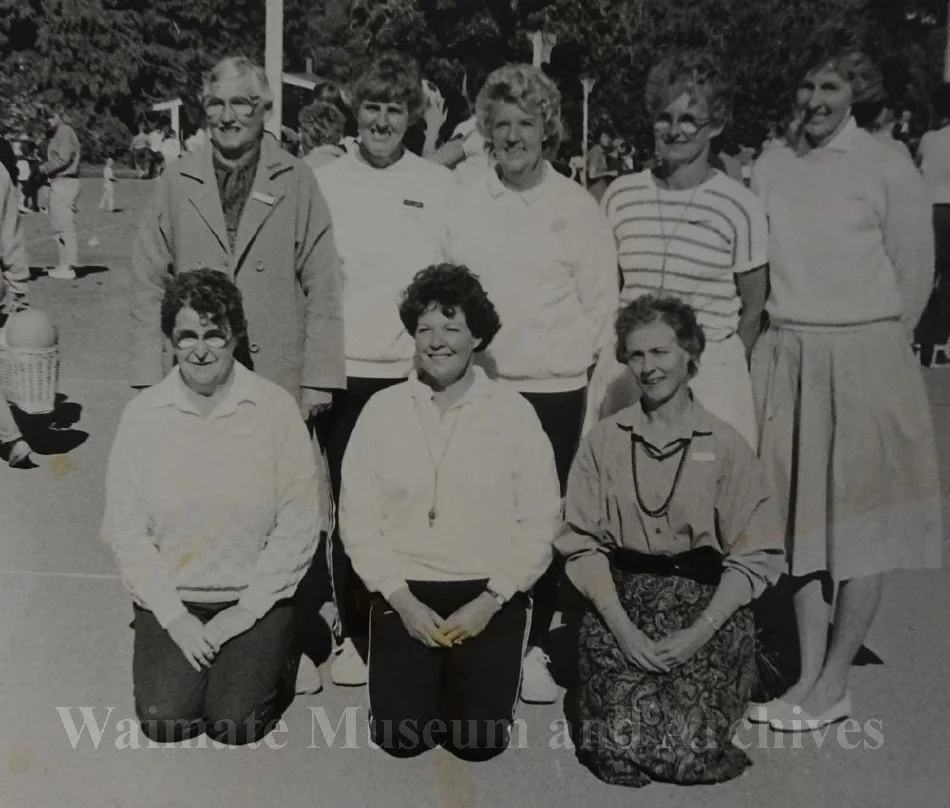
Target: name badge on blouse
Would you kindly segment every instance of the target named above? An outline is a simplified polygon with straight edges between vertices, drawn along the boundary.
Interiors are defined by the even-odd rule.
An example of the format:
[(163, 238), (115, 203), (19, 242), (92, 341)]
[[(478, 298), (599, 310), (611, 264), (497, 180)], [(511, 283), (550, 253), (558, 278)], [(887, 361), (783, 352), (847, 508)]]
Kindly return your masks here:
[(701, 452), (697, 451), (692, 453), (692, 459), (697, 462), (715, 462), (715, 454), (711, 452)]
[(270, 206), (274, 205), (276, 201), (275, 197), (267, 193), (259, 191), (252, 191), (252, 198)]

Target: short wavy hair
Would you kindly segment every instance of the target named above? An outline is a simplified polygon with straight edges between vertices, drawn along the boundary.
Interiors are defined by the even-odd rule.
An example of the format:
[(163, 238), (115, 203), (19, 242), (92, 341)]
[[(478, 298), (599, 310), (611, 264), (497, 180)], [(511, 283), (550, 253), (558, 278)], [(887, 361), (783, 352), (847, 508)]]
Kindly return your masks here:
[(237, 55), (223, 58), (209, 71), (203, 75), (201, 100), (203, 104), (212, 94), (211, 90), (218, 82), (227, 77), (236, 77), (241, 78), (249, 75), (253, 77), (257, 88), (256, 92), (259, 99), (263, 102), (266, 109), (270, 109), (273, 105), (273, 94), (264, 68), (245, 56)]
[(400, 318), (408, 333), (414, 337), (421, 316), (436, 304), (448, 318), (460, 310), (465, 316), (467, 325), (474, 337), (480, 341), (475, 351), (484, 351), (501, 328), (501, 323), (496, 309), (486, 293), (477, 276), (464, 266), (444, 263), (430, 266), (416, 273), (411, 283), (403, 292), (399, 306)]
[(233, 338), (240, 343), (247, 335), (247, 326), (241, 292), (229, 277), (221, 271), (203, 268), (177, 274), (167, 284), (161, 304), (161, 331), (167, 338), (171, 339), (177, 315), (184, 308), (191, 308), (201, 316), (206, 317), (219, 327), (227, 326)]
[(342, 111), (333, 103), (322, 101), (316, 101), (301, 109), (298, 117), (301, 137), (304, 148), (308, 151), (321, 145), (337, 145), (345, 133), (346, 119)]
[(410, 56), (397, 52), (387, 52), (377, 56), (362, 70), (349, 87), (349, 105), (354, 114), (364, 101), (404, 103), (408, 109), (410, 125), (420, 119), (425, 108), (426, 100), (422, 85), (422, 77), (418, 63)]
[(851, 85), (853, 104), (873, 102), (882, 103), (886, 101), (887, 96), (876, 50), (866, 32), (859, 27), (846, 24), (840, 21), (834, 21), (816, 28), (804, 43), (796, 63), (796, 86), (802, 82), (808, 74), (820, 69), (830, 69), (837, 73)]
[(616, 346), (615, 355), (618, 362), (625, 365), (628, 361), (626, 343), (627, 337), (637, 329), (661, 321), (672, 329), (679, 345), (689, 356), (688, 370), (691, 378), (698, 372), (699, 361), (707, 343), (702, 327), (698, 324), (694, 308), (676, 296), (647, 294), (638, 298), (626, 306), (618, 313), (615, 323)]
[(715, 124), (723, 126), (730, 122), (732, 111), (732, 87), (721, 63), (710, 51), (690, 49), (675, 51), (667, 55), (649, 71), (645, 87), (645, 103), (650, 114), (655, 117), (673, 101), (684, 93), (702, 98), (707, 105), (710, 118)]
[(527, 113), (540, 116), (543, 126), (545, 152), (557, 148), (564, 136), (564, 126), (561, 114), (561, 94), (555, 82), (539, 68), (523, 64), (513, 64), (497, 69), (490, 74), (478, 94), (475, 105), (478, 130), (485, 139), (487, 148), (491, 149), (491, 132), (495, 114), (502, 104), (514, 103)]

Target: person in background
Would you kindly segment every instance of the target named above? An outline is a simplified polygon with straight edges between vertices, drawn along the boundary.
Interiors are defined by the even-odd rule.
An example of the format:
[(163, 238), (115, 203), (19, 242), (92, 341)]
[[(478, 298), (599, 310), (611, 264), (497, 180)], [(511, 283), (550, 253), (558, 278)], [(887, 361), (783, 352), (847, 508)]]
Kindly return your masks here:
[[(7, 167), (15, 167), (15, 156), (8, 141), (0, 138), (0, 328), (4, 325), (8, 316), (29, 306), (25, 284), (30, 275), (20, 219), (18, 188)], [(28, 463), (31, 449), (14, 418), (1, 386), (0, 389), (0, 459), (4, 459), (12, 468)]]
[(110, 213), (114, 212), (115, 208), (115, 199), (114, 195), (116, 180), (114, 170), (114, 161), (112, 157), (107, 157), (103, 169), (103, 190), (101, 199), (99, 205), (99, 210), (106, 210)]
[[(729, 121), (731, 92), (718, 61), (707, 51), (686, 50), (671, 53), (649, 71), (645, 93), (646, 104), (654, 119), (655, 152), (660, 159), (658, 167), (616, 180), (608, 189), (601, 204), (617, 242), (622, 280), (621, 301), (629, 302), (644, 294), (674, 294), (692, 307), (706, 336), (706, 350), (689, 386), (705, 408), (734, 427), (754, 447), (758, 439), (748, 360), (760, 330), (760, 322), (768, 285), (768, 229), (763, 207), (751, 191), (712, 166), (712, 143)], [(584, 430), (589, 430), (597, 420), (635, 402), (639, 392), (634, 379), (608, 351), (602, 351), (590, 383)]]
[[(372, 395), (405, 380), (413, 366), (413, 343), (399, 319), (396, 306), (401, 291), (419, 269), (437, 262), (449, 196), (455, 184), (450, 170), (408, 151), (403, 140), (410, 126), (422, 117), (425, 101), (418, 64), (409, 57), (395, 52), (378, 55), (355, 79), (349, 91), (349, 103), (358, 124), (357, 149), (318, 169), (315, 175), (329, 206), (342, 265), (344, 295), (343, 299), (347, 389), (334, 400), (333, 407), (319, 419), (317, 427), (325, 445), (334, 495), (338, 497), (344, 452), (358, 416)], [(332, 583), (339, 615), (341, 639), (330, 672), (333, 683), (350, 686), (365, 685), (367, 673), (360, 649), (366, 637), (368, 624), (365, 589), (353, 570), (337, 533), (331, 542)]]
[(293, 595), (316, 550), (322, 517), (315, 462), (307, 432), (292, 394), (235, 362), (235, 351), (246, 336), (247, 323), (239, 290), (224, 273), (204, 268), (175, 275), (161, 299), (160, 324), (178, 362), (163, 380), (138, 395), (123, 410), (108, 462), (102, 538), (113, 550), (124, 582), (134, 599), (133, 687), (136, 713), (146, 737), (159, 742), (176, 742), (205, 733), (218, 742), (234, 745), (252, 743), (268, 734), (292, 699), (298, 659)]
[(776, 581), (783, 569), (783, 539), (770, 489), (752, 448), (731, 426), (708, 412), (691, 394), (688, 383), (699, 363), (705, 340), (693, 309), (677, 298), (648, 294), (637, 298), (620, 312), (616, 321), (616, 359), (625, 365), (643, 391), (639, 401), (597, 424), (581, 443), (569, 477), (563, 528), (554, 545), (566, 558), (566, 574), (587, 601), (578, 629), (577, 741), (580, 758), (602, 781), (639, 788), (655, 780), (684, 784), (720, 782), (737, 777), (751, 762), (743, 750), (732, 744), (733, 735), (747, 708), (756, 676), (754, 620), (748, 603)]
[(149, 165), (147, 178), (151, 179), (157, 177), (161, 174), (163, 157), (162, 152), (162, 147), (164, 139), (164, 133), (161, 127), (156, 124), (148, 134), (149, 160)]
[[(510, 64), (490, 74), (476, 101), (479, 131), (486, 138), (494, 168), (475, 181), (458, 187), (449, 205), (448, 222), (443, 241), (444, 261), (469, 267), (478, 277), (498, 310), (503, 325), (497, 337), (478, 360), (490, 376), (508, 382), (532, 404), (553, 447), (562, 492), (580, 435), (588, 374), (607, 335), (618, 303), (617, 255), (611, 230), (590, 193), (554, 169), (544, 155), (556, 151), (562, 132), (559, 89), (538, 67)], [(523, 671), (522, 700), (549, 704), (557, 699), (558, 689), (548, 669), (549, 657), (543, 649), (557, 604), (558, 565), (554, 563), (534, 587), (532, 621)]]
[(462, 759), (485, 760), (505, 750), (517, 698), (530, 609), (528, 591), (550, 562), (552, 542), (559, 522), (560, 501), (552, 448), (531, 406), (511, 386), (489, 379), (472, 359), (489, 345), (500, 326), (498, 315), (478, 280), (466, 268), (443, 263), (418, 272), (405, 291), (399, 306), (400, 319), (415, 342), (416, 368), (405, 382), (376, 393), (361, 412), (345, 454), (340, 509), (341, 535), (355, 568), (375, 596), (371, 616), (369, 695), (373, 740), (389, 754), (408, 758), (439, 744)]
[(942, 538), (940, 485), (929, 405), (920, 370), (911, 351), (911, 337), (932, 288), (934, 257), (931, 203), (924, 182), (903, 155), (856, 126), (852, 106), (881, 96), (882, 76), (858, 31), (837, 21), (816, 30), (800, 56), (795, 85), (798, 122), (787, 145), (765, 152), (755, 167), (754, 185), (769, 219), (771, 284), (766, 308), (770, 323), (754, 347), (751, 370), (759, 428), (759, 453), (776, 496), (785, 533), (798, 630), (800, 677), (784, 695), (755, 709), (750, 717), (784, 731), (808, 731), (842, 720), (852, 713), (849, 673), (880, 603), (884, 573), (894, 570), (932, 569), (940, 566)]
[(170, 127), (166, 127), (163, 134), (163, 139), (160, 149), (162, 157), (162, 170), (165, 171), (174, 161), (178, 160), (181, 155), (181, 145), (179, 141), (177, 133)]
[(344, 154), (344, 150), (340, 145), (344, 132), (346, 122), (344, 114), (335, 104), (325, 101), (316, 101), (303, 108), (299, 115), (300, 131), (303, 160), (314, 172), (319, 168), (336, 160)]
[(921, 173), (931, 195), (935, 244), (935, 283), (926, 307), (914, 335), (914, 342), (919, 354), (921, 364), (928, 367), (932, 365), (944, 366), (950, 364), (950, 257), (950, 84), (944, 83), (934, 90), (932, 102), (936, 127), (922, 136), (917, 157)]
[(606, 130), (601, 133), (598, 142), (594, 144), (588, 152), (587, 175), (588, 190), (599, 203), (609, 183), (618, 176), (619, 170), (616, 165), (611, 165), (610, 154), (613, 147), (613, 140), (610, 133)]
[(70, 280), (76, 277), (75, 268), (78, 263), (78, 245), (75, 221), (80, 184), (79, 179), (80, 145), (75, 131), (66, 121), (63, 107), (55, 106), (49, 110), (48, 127), (53, 133), (47, 149), (47, 159), (39, 168), (40, 172), (48, 178), (50, 183), (49, 212), (51, 228), (58, 247), (58, 263), (47, 275), (52, 278)]
[(894, 137), (895, 115), (894, 110), (886, 100), (882, 91), (880, 99), (869, 99), (859, 104), (853, 105), (853, 116), (857, 125), (871, 134), (877, 139), (900, 152), (909, 160), (914, 161), (911, 152), (906, 142)]
[(146, 131), (145, 123), (139, 122), (137, 134), (133, 137), (130, 146), (130, 150), (133, 157), (133, 164), (139, 178), (144, 178), (148, 172), (149, 164), (149, 137)]
[(488, 73), (478, 62), (472, 62), (466, 68), (463, 78), (462, 92), (468, 103), (470, 115), (455, 127), (448, 141), (428, 158), (434, 161), (453, 169), (459, 182), (463, 184), (481, 176), (490, 169), (491, 164), (484, 137), (479, 131), (475, 106), (478, 94)]

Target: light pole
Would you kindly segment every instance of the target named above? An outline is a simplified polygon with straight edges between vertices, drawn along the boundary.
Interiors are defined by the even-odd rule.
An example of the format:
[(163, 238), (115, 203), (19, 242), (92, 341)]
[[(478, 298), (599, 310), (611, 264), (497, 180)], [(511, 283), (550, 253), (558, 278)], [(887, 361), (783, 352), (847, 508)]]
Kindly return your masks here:
[(281, 138), (282, 109), (283, 67), (283, 0), (265, 0), (266, 10), (265, 37), (265, 70), (273, 97), (273, 105), (271, 115), (265, 126), (280, 142)]
[(580, 78), (583, 90), (582, 121), (582, 133), (583, 141), (582, 148), (583, 166), (581, 172), (582, 185), (587, 189), (588, 183), (588, 150), (589, 128), (589, 97), (596, 80), (588, 75)]

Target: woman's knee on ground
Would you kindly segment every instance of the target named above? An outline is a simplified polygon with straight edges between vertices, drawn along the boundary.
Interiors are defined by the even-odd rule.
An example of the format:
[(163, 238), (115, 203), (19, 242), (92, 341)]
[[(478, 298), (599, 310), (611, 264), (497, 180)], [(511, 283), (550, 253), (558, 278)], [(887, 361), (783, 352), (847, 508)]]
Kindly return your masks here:
[(437, 718), (422, 720), (410, 718), (393, 719), (372, 717), (370, 721), (370, 733), (374, 744), (391, 756), (401, 758), (415, 757), (435, 747), (443, 744), (446, 738), (447, 726), (445, 722)]
[(160, 705), (153, 704), (146, 707), (137, 704), (136, 711), (141, 729), (147, 738), (158, 743), (175, 743), (199, 736), (205, 732), (205, 723), (202, 717), (183, 706), (170, 704)]
[(458, 758), (475, 762), (488, 760), (497, 756), (507, 749), (509, 742), (511, 719), (462, 719), (451, 721), (443, 746)]

